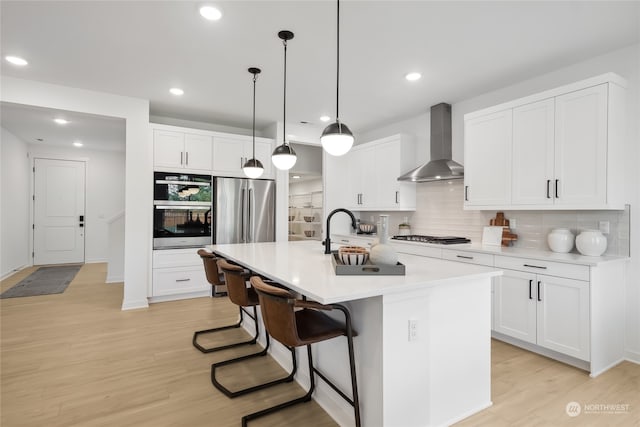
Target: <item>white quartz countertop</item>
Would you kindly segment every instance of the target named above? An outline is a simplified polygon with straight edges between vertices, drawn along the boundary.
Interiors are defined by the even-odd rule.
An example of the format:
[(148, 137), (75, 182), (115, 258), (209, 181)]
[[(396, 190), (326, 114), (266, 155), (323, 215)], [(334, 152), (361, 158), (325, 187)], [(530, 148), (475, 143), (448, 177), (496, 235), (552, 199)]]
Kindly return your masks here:
[[(446, 250), (463, 251), (496, 255), (524, 258), (536, 260), (560, 262), (579, 265), (597, 266), (603, 263), (611, 262), (624, 261), (630, 259), (627, 257), (607, 255), (598, 257), (586, 256), (576, 253), (557, 253), (549, 251), (525, 248), (494, 246), (488, 246), (478, 243), (458, 244), (446, 245), (394, 240), (390, 240), (390, 243), (404, 248), (419, 247), (431, 247)], [(351, 234), (336, 234), (332, 236), (332, 243), (338, 242), (340, 237), (374, 240), (377, 238), (371, 236)]]
[(421, 287), (444, 286), (457, 283), (462, 280), (488, 278), (501, 275), (501, 271), (493, 268), (404, 254), (399, 254), (399, 261), (405, 265), (406, 275), (402, 276), (336, 276), (330, 255), (324, 255), (324, 248), (318, 241), (301, 241), (297, 242), (280, 242), (212, 245), (207, 248), (220, 255), (245, 266), (252, 270), (312, 299), (325, 304), (342, 302), (414, 290)]

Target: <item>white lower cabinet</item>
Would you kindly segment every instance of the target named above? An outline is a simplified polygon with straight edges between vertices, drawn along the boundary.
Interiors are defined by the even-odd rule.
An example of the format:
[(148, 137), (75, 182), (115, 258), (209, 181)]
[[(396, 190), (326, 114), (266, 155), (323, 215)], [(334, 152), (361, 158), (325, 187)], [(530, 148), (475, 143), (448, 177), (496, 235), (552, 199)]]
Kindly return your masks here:
[(589, 324), (589, 282), (572, 279), (508, 270), (504, 270), (504, 275), (494, 281), (494, 331), (586, 361), (590, 361)]
[(170, 249), (153, 251), (153, 266), (151, 300), (153, 302), (179, 299), (211, 295), (211, 287), (207, 280), (202, 261), (197, 253), (197, 247), (188, 249)]

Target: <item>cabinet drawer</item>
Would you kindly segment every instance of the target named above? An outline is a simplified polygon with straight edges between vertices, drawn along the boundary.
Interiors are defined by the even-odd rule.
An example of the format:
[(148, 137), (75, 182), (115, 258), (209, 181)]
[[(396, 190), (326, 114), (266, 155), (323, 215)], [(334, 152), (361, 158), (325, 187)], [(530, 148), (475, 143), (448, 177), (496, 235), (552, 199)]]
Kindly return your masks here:
[(442, 258), (448, 260), (490, 266), (494, 266), (494, 255), (474, 252), (464, 251), (458, 251), (446, 249), (442, 249)]
[(442, 249), (440, 248), (433, 247), (415, 244), (411, 244), (399, 243), (393, 240), (392, 246), (397, 252), (409, 254), (434, 258), (442, 259)]
[(204, 267), (198, 268), (165, 268), (153, 270), (153, 296), (171, 295), (175, 294), (205, 291), (211, 288), (206, 279)]
[(370, 248), (373, 244), (375, 239), (359, 238), (350, 237), (342, 236), (332, 236), (332, 243), (343, 246), (361, 246), (366, 248)]
[(201, 259), (197, 252), (200, 248), (190, 248), (186, 249), (175, 249), (157, 250), (153, 251), (153, 268), (181, 267), (192, 266), (192, 267), (199, 266), (203, 268), (203, 264)]
[(495, 267), (504, 268), (513, 270), (524, 271), (537, 274), (541, 274), (559, 277), (564, 277), (577, 280), (590, 281), (590, 272), (588, 266), (556, 262), (550, 261), (534, 260), (523, 258), (499, 256), (495, 256)]

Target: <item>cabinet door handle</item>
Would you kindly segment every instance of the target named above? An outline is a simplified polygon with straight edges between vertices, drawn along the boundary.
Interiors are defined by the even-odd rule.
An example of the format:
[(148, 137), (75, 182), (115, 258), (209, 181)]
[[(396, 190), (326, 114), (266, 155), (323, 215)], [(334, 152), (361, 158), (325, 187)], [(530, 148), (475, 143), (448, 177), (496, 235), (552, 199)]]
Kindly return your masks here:
[(541, 287), (541, 281), (538, 281), (537, 284), (537, 301), (539, 302), (543, 301), (541, 299), (540, 285)]
[(533, 279), (529, 280), (529, 299), (532, 300), (532, 284), (533, 280), (531, 280)]
[(541, 269), (547, 269), (547, 267), (545, 266), (539, 266), (527, 264), (523, 264), (524, 267), (527, 267)]
[(468, 201), (468, 190), (469, 186), (467, 186), (469, 185), (465, 186), (464, 193), (464, 200), (467, 201)]
[(555, 198), (559, 198), (558, 191), (558, 187), (559, 179), (556, 179), (555, 182)]
[(398, 204), (399, 202), (398, 197), (399, 199), (399, 191), (396, 191), (395, 194), (395, 203)]
[(459, 258), (472, 260), (475, 258), (472, 256), (466, 256), (460, 255), (456, 255), (457, 258)]
[(179, 282), (186, 282), (192, 280), (189, 278), (185, 278), (187, 279), (177, 279), (174, 281)]
[(181, 161), (180, 159), (180, 164), (183, 165), (183, 160), (184, 152), (182, 152), (180, 153)]
[(185, 164), (187, 167), (189, 163), (188, 159), (189, 160), (188, 152), (185, 152)]
[(547, 180), (547, 187), (546, 189), (547, 199), (550, 199), (551, 198), (550, 191), (550, 186), (551, 180)]
[(341, 242), (348, 243), (349, 243), (349, 240), (345, 239), (341, 239)]

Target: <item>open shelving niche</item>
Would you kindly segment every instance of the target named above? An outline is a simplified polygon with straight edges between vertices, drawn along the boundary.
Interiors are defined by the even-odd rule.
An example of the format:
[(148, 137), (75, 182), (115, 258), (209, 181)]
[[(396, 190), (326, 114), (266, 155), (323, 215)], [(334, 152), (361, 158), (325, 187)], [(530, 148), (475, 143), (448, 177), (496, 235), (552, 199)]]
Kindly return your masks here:
[[(289, 195), (289, 240), (322, 240), (322, 223), (323, 191), (313, 191), (309, 192)], [(304, 216), (314, 216), (313, 221), (308, 222), (304, 220)], [(314, 235), (310, 237), (305, 236), (305, 231), (313, 231)]]

